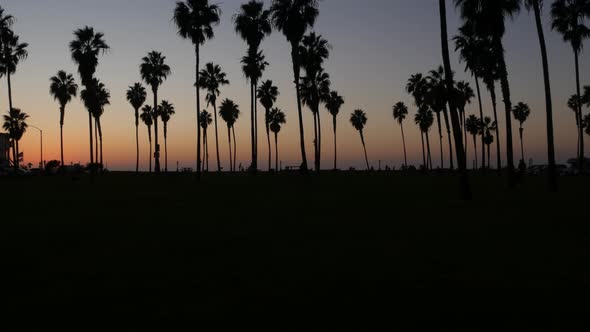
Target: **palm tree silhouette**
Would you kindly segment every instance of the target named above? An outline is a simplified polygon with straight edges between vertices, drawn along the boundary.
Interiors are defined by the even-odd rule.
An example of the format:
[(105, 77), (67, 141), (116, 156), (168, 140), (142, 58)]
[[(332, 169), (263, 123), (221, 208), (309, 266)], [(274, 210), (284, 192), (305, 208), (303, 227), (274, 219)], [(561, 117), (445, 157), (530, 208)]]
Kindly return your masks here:
[(139, 172), (139, 137), (138, 133), (139, 121), (139, 111), (145, 102), (147, 97), (146, 89), (142, 85), (141, 83), (136, 83), (128, 88), (126, 95), (126, 97), (132, 106), (135, 112), (136, 141), (136, 173)]
[(59, 70), (57, 75), (50, 78), (50, 94), (60, 103), (60, 139), (61, 165), (64, 166), (63, 139), (63, 129), (65, 114), (65, 107), (72, 99), (72, 97), (77, 97), (78, 86), (75, 82), (73, 75), (69, 74), (62, 70)]
[[(494, 139), (493, 134), (492, 136), (491, 132), (496, 130), (497, 124), (494, 120), (494, 123), (490, 117), (485, 117), (483, 121), (482, 123), (481, 121), (480, 135), (484, 136), (484, 142), (486, 146), (487, 144), (487, 148), (488, 162), (490, 159), (490, 145), (493, 143)], [(490, 167), (490, 163), (488, 163), (488, 168)]]
[(20, 61), (26, 59), (28, 55), (27, 49), (28, 45), (27, 43), (20, 43), (19, 36), (15, 35), (11, 30), (7, 29), (1, 32), (6, 34), (0, 37), (1, 43), (0, 72), (0, 76), (7, 76), (9, 105), (9, 109), (13, 109), (12, 94), (11, 75), (15, 74)]
[(251, 171), (256, 172), (258, 168), (257, 161), (258, 141), (257, 137), (258, 133), (257, 128), (257, 96), (256, 98), (258, 80), (261, 78), (262, 72), (267, 64), (259, 51), (260, 44), (265, 37), (270, 34), (272, 30), (270, 18), (271, 14), (270, 10), (264, 9), (264, 3), (261, 1), (252, 0), (240, 6), (240, 12), (233, 17), (235, 28), (235, 32), (247, 43), (248, 47), (247, 55), (243, 58), (244, 68), (244, 72), (250, 81), (251, 89), (251, 130), (252, 152)]
[(363, 110), (357, 109), (359, 110), (356, 110), (351, 114), (350, 121), (352, 125), (355, 129), (359, 131), (360, 136), (364, 151), (367, 170), (368, 172), (370, 169), (367, 154), (363, 131), (365, 126), (367, 122), (367, 118), (366, 114)]
[(341, 108), (344, 103), (344, 98), (335, 91), (331, 91), (327, 100), (326, 101), (326, 108), (332, 116), (333, 120), (334, 144), (334, 170), (338, 169), (337, 168), (337, 116), (339, 113)]
[(302, 103), (310, 108), (314, 116), (314, 134), (315, 168), (318, 173), (321, 169), (320, 159), (321, 160), (320, 150), (321, 138), (321, 124), (319, 112), (320, 103), (328, 101), (331, 83), (329, 75), (321, 70), (314, 72), (314, 76), (306, 76), (301, 79), (300, 90), (300, 97)]
[[(498, 61), (493, 53), (491, 43), (487, 40), (483, 49), (486, 50), (482, 57), (482, 80), (490, 95), (494, 119), (494, 123), (498, 124), (497, 105), (496, 85), (496, 81), (499, 81), (501, 77)], [(494, 130), (496, 134), (496, 155), (498, 172), (501, 173), (502, 166), (502, 162), (500, 138), (499, 125), (496, 125)]]
[(519, 129), (521, 148), (521, 159), (524, 163), (525, 157), (524, 159), (523, 137), (523, 132), (524, 130), (523, 125), (526, 121), (531, 112), (530, 108), (527, 104), (520, 102), (513, 108), (513, 113), (514, 117), (519, 123)]
[[(230, 159), (230, 171), (235, 171), (235, 159), (236, 153), (235, 132), (234, 127), (237, 120), (239, 118), (240, 112), (238, 105), (233, 102), (233, 101), (226, 98), (221, 104), (219, 110), (219, 114), (222, 119), (226, 122), (228, 130), (229, 157)], [(234, 135), (234, 148), (233, 150), (234, 156), (232, 160), (232, 140), (231, 136), (232, 130)]]
[(307, 159), (305, 149), (304, 132), (302, 110), (300, 95), (300, 73), (301, 61), (299, 51), (299, 45), (308, 28), (313, 27), (319, 14), (318, 4), (318, 0), (273, 0), (271, 7), (272, 19), (272, 23), (278, 30), (282, 32), (291, 46), (291, 54), (297, 100), (300, 142), (300, 146), (302, 158), (301, 172), (306, 173), (308, 169)]
[(420, 126), (420, 123), (423, 122), (422, 118), (426, 117), (426, 112), (428, 111), (428, 107), (425, 105), (425, 101), (427, 90), (427, 81), (421, 73), (417, 73), (412, 75), (409, 79), (405, 89), (414, 99), (414, 103), (418, 108), (418, 112), (415, 117), (415, 123), (420, 127), (423, 157), (423, 165), (425, 170), (429, 169), (429, 164), (427, 160), (430, 160), (430, 154), (427, 159), (425, 151), (424, 138), (424, 132)]
[(273, 108), (269, 114), (269, 124), (270, 130), (274, 133), (275, 139), (275, 169), (277, 172), (280, 171), (278, 163), (278, 134), (282, 128), (282, 125), (286, 123), (286, 117), (283, 111), (277, 108)]
[(94, 78), (85, 90), (81, 90), (81, 98), (92, 117), (95, 119), (95, 136), (98, 134), (96, 145), (96, 161), (101, 169), (103, 165), (103, 160), (102, 129), (100, 119), (104, 112), (104, 108), (106, 105), (110, 105), (110, 93), (102, 82), (95, 78)]
[[(171, 73), (170, 67), (165, 63), (166, 57), (159, 52), (155, 51), (150, 51), (146, 57), (142, 58), (142, 62), (140, 66), (140, 72), (142, 79), (147, 85), (151, 87), (153, 95), (153, 109), (157, 110), (158, 104), (158, 90), (159, 88)], [(158, 133), (158, 120), (159, 112), (154, 112), (154, 130), (155, 142), (154, 165), (154, 171), (159, 174), (160, 171), (160, 151)]]
[(479, 0), (455, 0), (455, 4), (461, 10), (461, 16), (465, 21), (465, 27), (473, 31), (478, 36), (491, 39), (492, 52), (498, 63), (503, 99), (505, 107), (506, 123), (507, 159), (508, 180), (510, 188), (515, 186), (513, 147), (511, 112), (512, 106), (507, 68), (505, 60), (505, 51), (502, 40), (506, 31), (505, 21), (507, 17), (514, 17), (520, 10), (521, 0), (497, 0), (493, 1)]
[(539, 41), (541, 53), (544, 79), (546, 112), (547, 124), (547, 139), (549, 174), (549, 190), (556, 193), (558, 189), (557, 178), (557, 171), (555, 157), (554, 132), (553, 119), (553, 114), (551, 90), (550, 78), (547, 52), (541, 15), (543, 0), (525, 0), (524, 3), (526, 9), (530, 11), (532, 9), (535, 15), (535, 20)]
[[(432, 169), (432, 161), (429, 140), (429, 133), (430, 129), (434, 122), (434, 116), (432, 111), (426, 106), (422, 105), (419, 109), (415, 116), (414, 121), (419, 127), (421, 133), (424, 167), (425, 170)], [(425, 154), (424, 147), (424, 138), (426, 138), (426, 144), (427, 150)]]
[(4, 115), (3, 129), (8, 133), (9, 137), (12, 141), (13, 157), (15, 172), (19, 165), (19, 157), (20, 153), (19, 148), (19, 142), (22, 138), (28, 127), (26, 121), (29, 117), (27, 114), (16, 108), (12, 108), (8, 113), (8, 115)]
[(406, 168), (408, 167), (407, 158), (406, 145), (405, 140), (405, 136), (403, 128), (403, 122), (406, 118), (408, 114), (408, 109), (406, 105), (402, 102), (397, 102), (393, 107), (393, 116), (400, 126), (401, 130), (403, 147), (404, 153), (404, 167)]
[(585, 133), (588, 135), (590, 135), (590, 114), (586, 114), (583, 120), (583, 121), (585, 125)]
[[(173, 19), (178, 29), (178, 34), (185, 39), (190, 39), (195, 48), (196, 68), (195, 67), (196, 77), (195, 82), (200, 82), (200, 73), (199, 69), (200, 59), (200, 48), (206, 41), (214, 38), (213, 25), (219, 24), (220, 9), (218, 5), (213, 4), (209, 4), (209, 0), (184, 0), (176, 3)], [(201, 171), (201, 143), (199, 119), (199, 112), (201, 111), (200, 100), (200, 89), (197, 83), (196, 90), (196, 95), (197, 103), (196, 107), (197, 125), (197, 179), (200, 179)]]
[(226, 74), (222, 71), (221, 67), (210, 62), (206, 64), (205, 69), (201, 70), (199, 84), (200, 88), (207, 91), (206, 98), (207, 106), (212, 105), (214, 110), (215, 140), (217, 168), (219, 173), (221, 171), (221, 165), (219, 153), (218, 127), (217, 122), (217, 98), (220, 94), (219, 88), (224, 85), (228, 85), (230, 82), (226, 79)]
[(159, 111), (158, 113), (162, 120), (164, 129), (165, 154), (165, 172), (168, 172), (167, 162), (168, 158), (167, 151), (167, 133), (168, 123), (171, 117), (175, 114), (175, 110), (174, 105), (166, 100), (163, 100), (160, 105)]
[[(570, 43), (574, 53), (575, 61), (576, 83), (576, 94), (579, 100), (581, 96), (580, 87), (579, 56), (583, 47), (584, 40), (590, 37), (590, 29), (584, 24), (586, 18), (590, 17), (590, 2), (587, 0), (556, 0), (552, 5), (551, 11), (552, 21), (552, 29), (562, 34), (564, 41)], [(583, 130), (582, 126), (579, 126), (579, 139), (578, 166), (581, 173), (583, 171), (584, 155), (584, 145)], [(579, 103), (577, 113), (580, 120), (582, 119), (582, 114), (581, 103)]]
[(468, 132), (473, 136), (474, 150), (475, 169), (479, 168), (478, 167), (477, 158), (477, 142), (476, 137), (481, 133), (481, 129), (482, 125), (481, 120), (474, 115), (471, 115), (467, 118), (466, 123), (466, 127)]
[(464, 81), (460, 81), (456, 83), (454, 94), (455, 101), (460, 114), (461, 128), (462, 126), (464, 137), (464, 143), (467, 139), (467, 132), (465, 128), (466, 113), (465, 109), (467, 104), (471, 104), (471, 101), (475, 96), (474, 92), (469, 83)]
[[(490, 160), (490, 152), (491, 148), (490, 147), (493, 142), (494, 142), (494, 137), (491, 133), (491, 129), (490, 131), (489, 129), (485, 131), (485, 137), (484, 142), (487, 147), (488, 160)], [(492, 120), (488, 117), (486, 117), (486, 119), (490, 119), (490, 121)]]
[(444, 168), (444, 157), (442, 141), (443, 136), (442, 132), (440, 114), (442, 112), (444, 116), (447, 133), (449, 148), (450, 164), (450, 168), (454, 169), (450, 127), (449, 124), (447, 110), (448, 97), (452, 95), (447, 90), (445, 85), (444, 70), (442, 66), (440, 66), (435, 70), (431, 70), (426, 78), (427, 82), (427, 86), (426, 101), (429, 106), (437, 115), (437, 122), (439, 134), (441, 164), (441, 168)]
[(242, 66), (242, 70), (246, 78), (250, 79), (252, 92), (251, 97), (254, 99), (251, 99), (251, 126), (252, 156), (252, 160), (250, 170), (254, 173), (258, 170), (257, 163), (258, 150), (257, 145), (258, 140), (257, 133), (257, 89), (258, 82), (262, 76), (263, 72), (268, 64), (265, 60), (265, 56), (261, 50), (257, 53), (249, 53), (241, 59)]
[[(75, 39), (70, 42), (69, 46), (73, 61), (78, 65), (78, 71), (80, 75), (82, 84), (86, 89), (89, 95), (95, 95), (94, 89), (93, 78), (97, 68), (99, 55), (107, 52), (110, 49), (104, 39), (104, 34), (99, 32), (95, 33), (93, 27), (85, 27), (74, 31)], [(88, 108), (89, 120), (90, 154), (90, 163), (94, 165), (93, 149), (92, 126), (92, 112)]]
[(207, 133), (208, 126), (212, 124), (213, 120), (211, 114), (205, 110), (203, 110), (200, 115), (200, 124), (203, 130), (203, 136), (204, 154), (203, 159), (205, 163), (205, 168), (206, 172), (209, 172), (209, 161)]
[(153, 108), (149, 105), (144, 105), (141, 111), (140, 117), (142, 121), (146, 126), (148, 130), (149, 150), (149, 171), (151, 174), (152, 170), (152, 144), (151, 131), (151, 127), (153, 124), (154, 115), (153, 114)]
[[(11, 15), (6, 15), (4, 14), (4, 10), (0, 5), (0, 52), (3, 48), (4, 40), (5, 38), (9, 38), (12, 33), (12, 32), (11, 28), (15, 21), (14, 17)], [(0, 67), (0, 78), (3, 74), (4, 74)], [(1, 68), (3, 66), (1, 58), (0, 59), (0, 66)]]
[(261, 104), (265, 109), (265, 124), (267, 137), (268, 149), (268, 166), (269, 172), (271, 169), (271, 164), (272, 158), (271, 153), (270, 130), (270, 111), (276, 101), (279, 94), (278, 87), (274, 86), (271, 80), (263, 81), (257, 92), (257, 96)]
[[(581, 105), (583, 102), (582, 98), (578, 97), (575, 93), (568, 100), (567, 104), (568, 108), (574, 112), (575, 116), (576, 125), (577, 131), (577, 154), (579, 154), (580, 148), (580, 139), (579, 132), (581, 125), (582, 120), (580, 117), (580, 113), (578, 112), (581, 107)], [(582, 139), (583, 141), (583, 136)]]

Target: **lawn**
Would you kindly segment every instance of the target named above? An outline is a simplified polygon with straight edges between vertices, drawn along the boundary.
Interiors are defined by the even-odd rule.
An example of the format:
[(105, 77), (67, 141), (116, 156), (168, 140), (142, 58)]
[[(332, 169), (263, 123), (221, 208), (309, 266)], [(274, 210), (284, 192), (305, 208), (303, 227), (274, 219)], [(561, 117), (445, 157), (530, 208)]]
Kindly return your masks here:
[[(525, 178), (513, 192), (506, 189), (506, 179), (493, 175), (472, 177), (475, 200), (468, 202), (458, 200), (456, 178), (444, 175), (405, 175), (375, 172), (370, 174), (346, 173), (307, 176), (262, 174), (256, 177), (241, 175), (206, 175), (198, 185), (192, 175), (161, 175), (111, 173), (97, 177), (92, 185), (88, 178), (52, 177), (0, 178), (2, 210), (0, 237), (3, 255), (3, 274), (11, 305), (6, 313), (14, 317), (35, 317), (49, 324), (80, 318), (86, 322), (81, 331), (103, 320), (115, 318), (159, 322), (193, 321), (219, 324), (250, 321), (267, 322), (282, 318), (278, 331), (314, 318), (367, 328), (379, 326), (414, 328), (424, 324), (470, 330), (486, 327), (547, 327), (550, 323), (561, 328), (583, 323), (585, 307), (547, 299), (557, 291), (590, 286), (590, 240), (588, 211), (590, 178), (563, 177), (559, 194), (548, 194), (543, 177)], [(524, 292), (520, 300), (511, 300)]]

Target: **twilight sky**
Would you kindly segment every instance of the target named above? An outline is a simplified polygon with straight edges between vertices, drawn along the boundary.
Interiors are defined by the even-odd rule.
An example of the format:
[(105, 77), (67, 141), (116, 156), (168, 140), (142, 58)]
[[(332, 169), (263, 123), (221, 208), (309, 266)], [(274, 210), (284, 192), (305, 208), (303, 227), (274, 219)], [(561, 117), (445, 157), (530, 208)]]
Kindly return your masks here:
[[(139, 81), (139, 62), (148, 51), (157, 50), (164, 53), (173, 73), (160, 89), (159, 96), (176, 104), (176, 114), (169, 124), (169, 168), (175, 170), (177, 160), (181, 167), (196, 167), (196, 128), (193, 49), (190, 42), (179, 39), (171, 19), (175, 0), (2, 0), (1, 7), (18, 19), (13, 28), (23, 41), (29, 43), (29, 58), (20, 65), (13, 79), (14, 105), (30, 115), (29, 123), (44, 129), (44, 160), (59, 159), (59, 107), (49, 94), (49, 78), (61, 69), (74, 73), (79, 84), (79, 77), (68, 49), (74, 29), (88, 25), (103, 33), (112, 50), (100, 59), (97, 75), (108, 87), (112, 96), (110, 105), (103, 116), (104, 151), (107, 168), (118, 170), (133, 170), (135, 162), (135, 143), (133, 111), (125, 99), (127, 86)], [(314, 31), (323, 35), (334, 48), (325, 68), (332, 78), (332, 88), (344, 96), (346, 102), (339, 117), (339, 160), (341, 168), (363, 167), (362, 148), (358, 134), (349, 123), (349, 114), (359, 107), (367, 112), (366, 142), (370, 161), (377, 168), (378, 161), (398, 167), (404, 161), (399, 127), (392, 117), (391, 105), (403, 100), (410, 108), (410, 115), (405, 124), (410, 164), (421, 164), (420, 134), (413, 122), (414, 104), (404, 90), (408, 77), (415, 72), (426, 72), (442, 63), (439, 33), (438, 0), (325, 0), (320, 3), (320, 16)], [(509, 26), (505, 42), (513, 102), (523, 101), (531, 106), (532, 114), (525, 126), (525, 154), (536, 163), (546, 163), (546, 146), (543, 84), (538, 42), (533, 16), (524, 10)], [(228, 75), (231, 85), (222, 89), (220, 98), (230, 98), (240, 105), (242, 115), (236, 126), (238, 162), (247, 167), (250, 154), (249, 121), (249, 89), (238, 62), (246, 50), (246, 44), (233, 31), (232, 17), (245, 0), (219, 0), (222, 11), (221, 24), (215, 28), (216, 37), (202, 48), (201, 61), (218, 63)], [(573, 57), (570, 47), (561, 41), (561, 37), (550, 29), (550, 22), (547, 14), (544, 19), (552, 79), (558, 161), (562, 162), (576, 154), (575, 116), (566, 106), (567, 99), (575, 91)], [(284, 165), (299, 165), (297, 112), (288, 44), (281, 33), (274, 33), (261, 44), (269, 65), (262, 79), (272, 79), (281, 92), (277, 104), (287, 115), (287, 124), (279, 136), (279, 153)], [(88, 162), (88, 140), (87, 113), (80, 101), (76, 100), (67, 106), (64, 133), (66, 162)], [(25, 163), (37, 164), (39, 160), (39, 133), (31, 127), (20, 144), (25, 153)], [(323, 118), (323, 167), (331, 167), (333, 138), (327, 111), (321, 110)], [(148, 161), (147, 129), (142, 125), (140, 129), (141, 167), (146, 170)], [(313, 125), (310, 111), (305, 108), (306, 142), (311, 165)], [(448, 4), (449, 39), (455, 34), (460, 23), (451, 0)], [(223, 123), (220, 127), (220, 151), (223, 164), (227, 164), (227, 129)], [(259, 163), (263, 168), (267, 159), (265, 132), (259, 131)], [(458, 80), (471, 80), (452, 52), (452, 64)], [(0, 108), (4, 114), (8, 108), (6, 80), (2, 78), (0, 88)], [(582, 84), (587, 83), (590, 66), (585, 53), (581, 55)], [(439, 159), (434, 126), (431, 134), (433, 161), (437, 166)], [(485, 115), (493, 116), (489, 96), (485, 91), (482, 95)], [(215, 163), (213, 130), (209, 130), (210, 162)], [(503, 105), (499, 105), (500, 132), (505, 134)], [(515, 123), (515, 153), (520, 153)], [(468, 110), (469, 115), (477, 111), (475, 100)]]

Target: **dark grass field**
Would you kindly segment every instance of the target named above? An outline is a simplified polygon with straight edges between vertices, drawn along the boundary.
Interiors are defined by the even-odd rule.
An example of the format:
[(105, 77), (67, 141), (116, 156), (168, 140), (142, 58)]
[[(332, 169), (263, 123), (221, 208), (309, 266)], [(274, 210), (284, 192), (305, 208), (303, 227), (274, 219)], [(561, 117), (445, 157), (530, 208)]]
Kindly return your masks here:
[(541, 328), (565, 330), (587, 324), (588, 306), (558, 298), (565, 294), (579, 294), (590, 285), (590, 240), (588, 211), (590, 178), (562, 177), (560, 194), (548, 194), (543, 178), (525, 178), (514, 191), (507, 191), (505, 179), (494, 175), (472, 177), (475, 199), (467, 203), (458, 199), (456, 180), (453, 176), (345, 173), (303, 177), (296, 175), (205, 175), (199, 185), (190, 174), (162, 176), (111, 173), (96, 177), (93, 185), (88, 178), (54, 177), (0, 178), (2, 210), (0, 235), (2, 255), (3, 301), (9, 305), (2, 315), (18, 320), (21, 324), (38, 323), (46, 327), (81, 321), (80, 332), (114, 320), (132, 322), (126, 329), (134, 330), (138, 322), (170, 326), (179, 322), (217, 325), (254, 323), (258, 327), (267, 325), (278, 331), (300, 326), (298, 330), (345, 325), (365, 329), (383, 327), (407, 330), (434, 325), (434, 330), (493, 330)]

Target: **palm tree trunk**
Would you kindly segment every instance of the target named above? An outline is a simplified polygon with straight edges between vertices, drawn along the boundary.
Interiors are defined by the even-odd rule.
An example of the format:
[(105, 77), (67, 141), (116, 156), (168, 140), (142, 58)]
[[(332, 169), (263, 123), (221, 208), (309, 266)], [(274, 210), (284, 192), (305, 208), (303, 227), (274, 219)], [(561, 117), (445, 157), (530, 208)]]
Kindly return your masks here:
[(154, 115), (153, 117), (154, 121), (154, 140), (155, 144), (154, 163), (154, 171), (159, 174), (161, 170), (160, 167), (160, 148), (159, 144), (158, 125), (158, 93), (157, 89), (153, 89)]
[(438, 129), (439, 135), (440, 155), (440, 168), (443, 169), (444, 169), (444, 156), (442, 140), (443, 138), (441, 126), (440, 112), (436, 112)]
[(236, 171), (237, 155), (237, 149), (235, 132), (235, 128), (236, 127), (232, 126), (233, 144), (233, 163), (234, 163), (233, 167), (234, 171)]
[(230, 172), (233, 172), (233, 167), (232, 152), (231, 135), (231, 129), (229, 125), (228, 128), (228, 134), (229, 152), (230, 168)]
[[(16, 163), (16, 169), (18, 169), (20, 164), (20, 153), (19, 140), (15, 140), (16, 142), (16, 156), (17, 154)], [(41, 162), (41, 167), (42, 165), (42, 160)]]
[(278, 173), (280, 171), (278, 165), (278, 133), (276, 132), (274, 133), (275, 139), (275, 171)]
[(135, 109), (135, 116), (136, 136), (136, 173), (140, 172), (139, 171), (139, 136), (138, 132), (139, 122), (139, 109)]
[(428, 130), (425, 134), (426, 138), (427, 148), (427, 160), (429, 165), (429, 169), (432, 170), (433, 166), (432, 163), (432, 159), (431, 150), (429, 142), (429, 134)]
[(510, 188), (513, 188), (515, 185), (513, 147), (512, 129), (511, 112), (512, 106), (510, 92), (510, 88), (507, 69), (505, 61), (504, 50), (501, 39), (497, 35), (494, 39), (495, 46), (498, 57), (500, 72), (502, 93), (505, 106), (506, 124), (507, 163), (508, 177), (508, 183)]
[(333, 117), (333, 123), (334, 141), (334, 170), (338, 169), (337, 168), (337, 120), (335, 114)]
[(102, 170), (104, 166), (103, 161), (103, 144), (102, 129), (101, 125), (100, 118), (97, 118), (96, 122), (98, 123), (98, 128), (100, 144), (100, 164)]
[(546, 105), (547, 129), (548, 160), (549, 168), (549, 177), (548, 181), (550, 191), (554, 192), (558, 191), (556, 162), (555, 158), (554, 133), (551, 88), (547, 53), (545, 40), (541, 18), (540, 8), (538, 0), (533, 0), (533, 6), (535, 14), (535, 19), (537, 28), (541, 51), (543, 67)]
[[(582, 122), (583, 118), (582, 113), (582, 107), (581, 103), (578, 103), (578, 116), (580, 120), (578, 128), (579, 136), (579, 161), (578, 163), (580, 174), (584, 171), (584, 156), (585, 152), (584, 145), (584, 138)], [(579, 56), (578, 52), (574, 49), (575, 59), (576, 85), (577, 100), (580, 100), (581, 93), (580, 90), (580, 85), (579, 62)]]
[(318, 163), (317, 159), (318, 157), (317, 150), (318, 152), (318, 148), (317, 131), (318, 133), (317, 124), (317, 118), (315, 112), (316, 111), (312, 111), (313, 115), (314, 125), (314, 142), (313, 140), (314, 148), (314, 167), (316, 172), (319, 172), (318, 167)]
[(424, 133), (425, 132), (421, 131), (422, 150), (423, 158), (423, 166), (425, 172), (428, 168), (425, 151)]
[(473, 135), (474, 147), (474, 152), (475, 168), (477, 171), (478, 167), (477, 152), (477, 144), (476, 135)]
[(268, 119), (269, 119), (269, 109), (265, 108), (265, 124), (267, 137), (268, 147), (268, 170), (270, 171), (272, 167), (272, 158), (270, 134)]
[[(201, 175), (201, 144), (200, 119), (199, 114), (200, 116), (200, 89), (197, 83), (195, 86), (197, 102), (197, 108), (196, 112), (197, 118), (197, 181), (200, 181)], [(200, 75), (199, 70), (200, 60), (199, 47), (199, 43), (195, 43), (195, 49), (196, 65), (195, 69), (196, 77), (196, 82), (199, 82)]]
[(62, 106), (60, 109), (60, 148), (61, 162), (61, 166), (64, 166), (63, 137), (63, 130), (65, 111), (65, 107)]
[(214, 112), (215, 130), (215, 137), (217, 165), (218, 172), (221, 172), (221, 167), (219, 151), (218, 131), (217, 116), (216, 100), (213, 103)]
[(163, 122), (164, 129), (164, 133), (165, 151), (165, 171), (167, 174), (168, 170), (167, 163), (168, 158), (167, 153), (167, 122)]
[[(480, 120), (483, 121), (484, 117), (483, 112), (483, 107), (479, 82), (478, 76), (474, 75), (476, 83), (476, 87), (478, 98), (480, 116)], [(481, 163), (481, 167), (484, 168), (486, 164), (485, 159), (485, 151), (482, 151)], [(485, 143), (484, 140), (484, 136), (483, 134), (481, 138), (482, 143), (482, 147)], [(477, 156), (474, 157), (477, 158)]]
[(406, 145), (405, 141), (405, 137), (403, 128), (403, 124), (404, 123), (400, 122), (401, 131), (402, 135), (402, 139), (404, 152), (404, 164), (406, 168), (408, 167), (407, 158)]
[[(464, 199), (471, 199), (472, 195), (468, 175), (467, 176), (465, 151), (463, 145), (463, 141), (460, 128), (457, 109), (453, 99), (449, 98), (448, 102), (449, 104), (454, 137), (457, 160), (460, 176), (460, 185), (462, 193)], [(447, 31), (446, 8), (445, 0), (439, 0), (440, 17), (441, 25), (441, 35), (442, 53), (445, 71), (445, 80), (448, 91), (452, 91), (454, 87), (453, 74), (450, 62)]]
[(305, 148), (304, 131), (301, 100), (300, 97), (300, 73), (298, 45), (297, 43), (293, 42), (291, 46), (292, 50), (292, 62), (295, 82), (298, 112), (299, 131), (300, 139), (300, 146), (302, 158), (301, 172), (307, 173), (308, 168), (307, 164), (307, 160)]
[(149, 159), (148, 157), (149, 163), (149, 173), (152, 173), (152, 145), (151, 130), (151, 126), (148, 126), (148, 131), (149, 147), (150, 145), (149, 152)]
[(255, 105), (254, 98), (254, 84), (251, 80), (250, 88), (251, 106), (251, 172), (255, 172), (256, 168), (255, 166), (256, 152), (255, 131), (255, 124), (254, 103)]
[(95, 117), (94, 122), (94, 128), (95, 146), (95, 160), (98, 165), (99, 162), (99, 149), (98, 130), (98, 119), (99, 118)]
[(450, 168), (452, 170), (454, 170), (453, 153), (453, 148), (451, 138), (451, 132), (449, 124), (449, 119), (448, 117), (446, 105), (445, 106), (444, 110), (443, 108), (443, 113), (445, 122), (445, 126), (447, 131), (447, 135), (449, 148)]
[(90, 151), (90, 163), (91, 165), (94, 164), (94, 160), (93, 141), (92, 122), (92, 115), (90, 111), (88, 112), (89, 118), (89, 133)]
[(487, 144), (487, 149), (488, 161), (488, 165), (489, 167), (490, 153), (491, 148), (490, 144)]
[[(495, 129), (496, 137), (496, 141), (497, 163), (497, 168), (500, 173), (501, 173), (502, 168), (501, 153), (500, 134), (499, 129), (500, 128), (498, 120), (497, 111), (497, 104), (496, 99), (495, 84), (492, 83), (492, 84), (489, 88), (492, 101), (493, 110), (494, 116), (494, 120), (496, 123), (496, 131)], [(488, 163), (489, 165), (489, 161), (488, 159)]]
[(359, 130), (360, 135), (364, 151), (365, 161), (366, 161), (367, 171), (371, 170), (370, 169), (369, 163), (368, 160), (366, 147), (363, 132), (362, 128), (361, 130)]
[(9, 71), (7, 71), (7, 79), (8, 91), (9, 107), (9, 111), (13, 109), (12, 95), (11, 82), (11, 76)]
[(521, 150), (521, 156), (523, 163), (525, 160), (524, 156), (523, 139), (523, 130), (522, 123), (519, 129)]
[(461, 113), (462, 113), (462, 123), (463, 137), (464, 135), (463, 141), (465, 146), (464, 149), (465, 154), (465, 158), (467, 158), (467, 135), (466, 120), (466, 116), (464, 108)]
[(317, 169), (319, 173), (321, 169), (321, 155), (322, 139), (321, 120), (321, 118), (319, 110), (319, 106), (318, 106), (316, 114), (317, 114), (318, 128), (318, 144), (317, 155), (318, 153), (317, 160)]
[(254, 141), (255, 145), (254, 150), (255, 151), (254, 156), (255, 156), (254, 161), (255, 166), (253, 171), (257, 172), (258, 170), (257, 155), (258, 157), (258, 132), (257, 128), (258, 124), (257, 115), (257, 81), (254, 81), (253, 94), (254, 116)]

